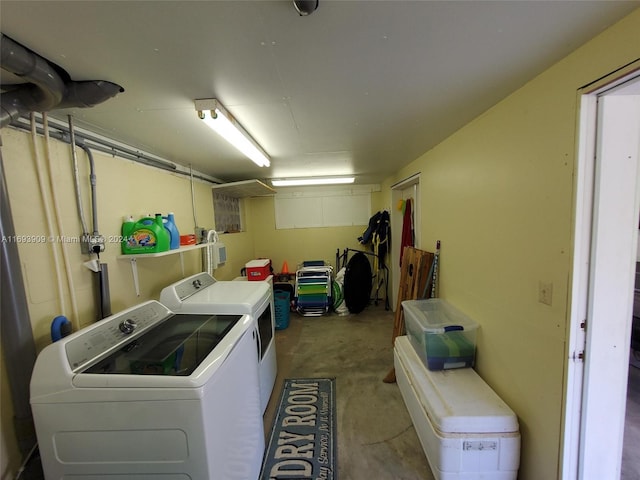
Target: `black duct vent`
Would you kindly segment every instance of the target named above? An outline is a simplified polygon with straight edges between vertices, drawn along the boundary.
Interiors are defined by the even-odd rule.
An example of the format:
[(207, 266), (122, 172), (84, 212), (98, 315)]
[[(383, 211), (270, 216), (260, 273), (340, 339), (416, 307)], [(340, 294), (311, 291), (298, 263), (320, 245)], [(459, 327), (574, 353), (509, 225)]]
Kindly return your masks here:
[(296, 10), (300, 16), (307, 16), (311, 14), (318, 8), (319, 0), (293, 0), (294, 6)]
[(81, 107), (86, 108), (99, 104), (125, 90), (121, 86), (104, 80), (80, 81), (73, 81), (63, 69), (40, 56), (0, 32), (0, 68), (24, 79), (26, 83), (10, 86), (3, 86), (0, 101), (0, 127), (4, 127), (17, 119), (21, 116), (33, 112), (46, 112), (57, 109)]

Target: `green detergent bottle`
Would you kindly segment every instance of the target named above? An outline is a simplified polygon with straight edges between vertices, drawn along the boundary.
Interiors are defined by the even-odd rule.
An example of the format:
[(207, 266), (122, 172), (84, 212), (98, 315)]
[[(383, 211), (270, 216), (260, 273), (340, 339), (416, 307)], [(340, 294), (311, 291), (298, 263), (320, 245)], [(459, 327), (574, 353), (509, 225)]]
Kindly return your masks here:
[(157, 253), (169, 250), (169, 235), (164, 226), (161, 214), (156, 214), (155, 218), (149, 217), (145, 217), (134, 223), (130, 217), (125, 220), (122, 226), (122, 233), (123, 237), (122, 244), (122, 254), (129, 254)]

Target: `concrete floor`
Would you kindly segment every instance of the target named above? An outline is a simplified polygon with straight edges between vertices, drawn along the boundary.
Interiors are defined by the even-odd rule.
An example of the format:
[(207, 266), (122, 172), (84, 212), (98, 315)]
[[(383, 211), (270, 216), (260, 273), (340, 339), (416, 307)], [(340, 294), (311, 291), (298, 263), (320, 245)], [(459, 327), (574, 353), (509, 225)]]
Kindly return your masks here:
[(621, 475), (621, 480), (640, 480), (640, 456), (638, 453), (640, 449), (640, 352), (635, 352), (629, 369), (626, 412)]
[[(289, 328), (276, 331), (278, 370), (275, 388), (265, 414), (265, 433), (269, 435), (281, 393), (283, 378), (318, 377), (336, 377), (338, 438), (338, 479), (343, 480), (369, 480), (373, 478), (401, 480), (430, 480), (434, 479), (396, 384), (386, 384), (381, 381), (393, 366), (391, 338), (393, 323), (393, 313), (372, 305), (357, 315), (339, 316), (335, 314), (319, 317), (304, 317), (291, 312)], [(640, 445), (640, 368), (630, 366), (621, 480), (640, 480), (640, 457), (637, 453)]]
[(381, 381), (393, 366), (393, 353), (391, 341), (393, 325), (393, 313), (372, 305), (359, 314), (343, 316), (332, 314), (320, 317), (304, 317), (291, 312), (289, 328), (276, 331), (278, 374), (275, 387), (265, 414), (265, 432), (270, 433), (284, 378), (318, 377), (336, 377), (338, 476), (340, 480), (392, 479), (397, 480), (433, 480), (433, 476), (396, 384), (386, 384)]

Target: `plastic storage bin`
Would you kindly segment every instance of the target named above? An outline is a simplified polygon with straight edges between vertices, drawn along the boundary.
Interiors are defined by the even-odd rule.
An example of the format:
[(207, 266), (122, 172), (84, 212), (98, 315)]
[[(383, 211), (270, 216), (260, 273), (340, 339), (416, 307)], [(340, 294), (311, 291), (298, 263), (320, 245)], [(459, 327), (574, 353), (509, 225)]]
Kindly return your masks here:
[(404, 313), (407, 334), (413, 347), (428, 369), (432, 371), (467, 367), (473, 367), (475, 359), (476, 333), (478, 324), (444, 300), (436, 298), (423, 300), (408, 300), (402, 302)]

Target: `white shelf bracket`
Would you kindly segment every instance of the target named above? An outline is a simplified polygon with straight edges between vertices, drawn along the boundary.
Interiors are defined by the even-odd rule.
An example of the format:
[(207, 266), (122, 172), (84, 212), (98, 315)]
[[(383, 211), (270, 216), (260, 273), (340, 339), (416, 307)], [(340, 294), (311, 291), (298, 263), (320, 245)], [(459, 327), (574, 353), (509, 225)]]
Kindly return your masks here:
[(137, 297), (141, 296), (140, 295), (139, 281), (138, 274), (137, 263), (136, 258), (131, 258), (130, 260), (132, 272), (133, 281), (136, 294)]

